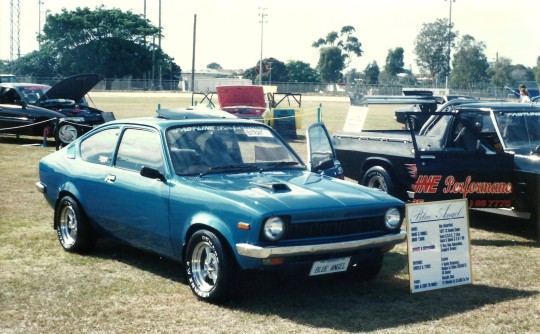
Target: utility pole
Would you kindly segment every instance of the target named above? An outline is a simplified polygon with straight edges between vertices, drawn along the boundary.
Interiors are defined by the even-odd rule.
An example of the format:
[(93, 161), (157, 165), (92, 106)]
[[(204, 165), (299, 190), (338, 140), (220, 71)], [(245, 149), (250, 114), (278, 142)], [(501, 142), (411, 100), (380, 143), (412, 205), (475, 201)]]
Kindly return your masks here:
[(261, 38), (260, 53), (259, 74), (259, 85), (262, 85), (263, 65), (262, 63), (263, 57), (263, 33), (264, 29), (265, 17), (269, 15), (265, 12), (267, 8), (263, 8), (259, 7), (260, 11), (259, 15), (261, 19), (260, 21), (261, 25)]
[(449, 2), (449, 15), (448, 36), (448, 66), (446, 74), (446, 87), (444, 88), (448, 89), (449, 79), (450, 70), (451, 64), (451, 42), (452, 38), (451, 37), (452, 17), (452, 3), (456, 1), (457, 0), (448, 0)]

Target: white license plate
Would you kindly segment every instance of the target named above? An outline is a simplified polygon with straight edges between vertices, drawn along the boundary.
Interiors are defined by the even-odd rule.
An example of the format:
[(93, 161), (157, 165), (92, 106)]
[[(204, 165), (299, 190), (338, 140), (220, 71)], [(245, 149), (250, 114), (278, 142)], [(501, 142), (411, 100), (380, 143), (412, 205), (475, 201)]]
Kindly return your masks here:
[(346, 257), (342, 258), (319, 261), (313, 263), (309, 276), (314, 276), (334, 273), (346, 271), (351, 257)]

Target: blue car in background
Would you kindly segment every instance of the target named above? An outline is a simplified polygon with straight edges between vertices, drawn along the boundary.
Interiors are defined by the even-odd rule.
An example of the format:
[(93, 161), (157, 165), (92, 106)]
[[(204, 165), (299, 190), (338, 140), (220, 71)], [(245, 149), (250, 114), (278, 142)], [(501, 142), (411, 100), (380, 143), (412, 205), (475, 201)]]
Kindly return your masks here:
[(36, 186), (54, 210), (54, 224), (60, 244), (68, 252), (83, 253), (91, 250), (99, 236), (109, 237), (128, 244), (181, 262), (191, 289), (199, 299), (215, 302), (231, 297), (241, 286), (235, 281), (241, 271), (249, 269), (300, 270), (305, 277), (350, 272), (363, 279), (374, 278), (380, 271), (385, 253), (404, 240), (407, 234), (401, 229), (404, 213), (404, 203), (384, 193), (335, 178), (341, 171), (339, 162), (326, 160), (333, 154), (318, 144), (323, 134), (314, 130), (309, 139), (314, 158), (309, 164), (317, 173), (311, 172), (289, 145), (270, 127), (260, 122), (238, 119), (222, 111), (160, 110), (157, 117), (118, 120), (106, 123), (85, 134), (64, 148), (45, 157), (39, 163), (40, 179)]

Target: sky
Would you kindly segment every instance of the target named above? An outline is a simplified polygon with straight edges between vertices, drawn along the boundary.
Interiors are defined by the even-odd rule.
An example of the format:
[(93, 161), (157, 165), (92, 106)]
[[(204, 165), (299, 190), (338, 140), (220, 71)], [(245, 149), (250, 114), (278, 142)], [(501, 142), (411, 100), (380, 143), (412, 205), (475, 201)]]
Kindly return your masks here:
[[(517, 2), (506, 0), (393, 0), (295, 0), (161, 0), (161, 23), (164, 37), (161, 42), (162, 48), (186, 72), (192, 69), (194, 25), (196, 16), (195, 69), (199, 70), (214, 62), (219, 64), (225, 69), (246, 69), (256, 65), (260, 58), (262, 40), (262, 58), (273, 57), (285, 63), (290, 60), (300, 60), (316, 67), (319, 54), (317, 49), (311, 46), (313, 42), (333, 31), (339, 32), (343, 26), (350, 25), (356, 29), (354, 34), (362, 44), (363, 54), (360, 58), (355, 57), (347, 70), (354, 68), (362, 72), (370, 62), (376, 61), (380, 67), (384, 66), (388, 50), (403, 47), (405, 67), (417, 72), (414, 51), (414, 42), (424, 23), (433, 23), (439, 18), (450, 19), (460, 36), (467, 34), (486, 45), (485, 54), (490, 62), (499, 57), (510, 58), (513, 64), (521, 64), (533, 68), (540, 53), (540, 0), (521, 0)], [(20, 4), (20, 46), (22, 55), (37, 49), (36, 35), (45, 22), (46, 13), (59, 14), (62, 9), (73, 10), (78, 7), (88, 7), (93, 9), (106, 3), (105, 8), (115, 8), (143, 15), (146, 2), (146, 16), (155, 26), (159, 26), (159, 0), (18, 0)], [(0, 0), (0, 59), (8, 60), (10, 56), (10, 0)], [(261, 24), (261, 13), (265, 15)]]

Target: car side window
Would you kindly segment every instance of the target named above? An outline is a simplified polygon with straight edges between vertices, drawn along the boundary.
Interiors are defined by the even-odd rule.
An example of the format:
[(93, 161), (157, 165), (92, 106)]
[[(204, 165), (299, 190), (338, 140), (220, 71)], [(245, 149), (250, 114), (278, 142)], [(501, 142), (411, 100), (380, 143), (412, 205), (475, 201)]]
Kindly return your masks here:
[(120, 143), (115, 163), (116, 167), (135, 171), (139, 172), (143, 166), (156, 169), (162, 173), (164, 173), (164, 166), (161, 143), (158, 132), (141, 129), (126, 129), (123, 134)]
[(10, 88), (5, 88), (7, 89), (3, 89), (0, 95), (0, 103), (3, 104), (16, 104), (16, 101), (20, 101), (21, 99), (19, 95), (14, 89)]
[(81, 158), (88, 162), (105, 165), (108, 165), (112, 159), (113, 154), (117, 141), (120, 128), (111, 128), (96, 133), (83, 141), (80, 146)]

